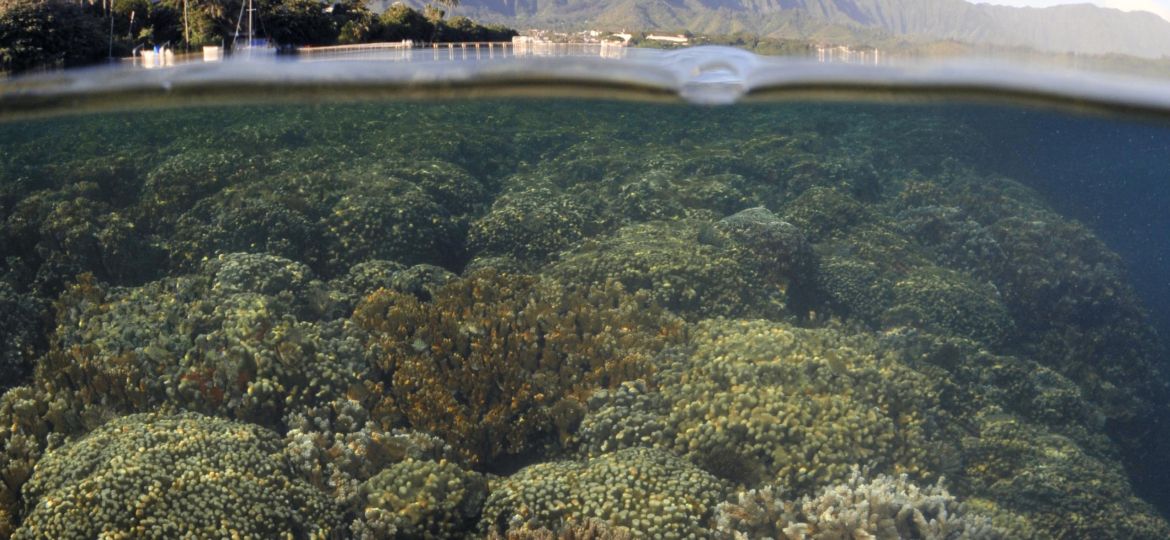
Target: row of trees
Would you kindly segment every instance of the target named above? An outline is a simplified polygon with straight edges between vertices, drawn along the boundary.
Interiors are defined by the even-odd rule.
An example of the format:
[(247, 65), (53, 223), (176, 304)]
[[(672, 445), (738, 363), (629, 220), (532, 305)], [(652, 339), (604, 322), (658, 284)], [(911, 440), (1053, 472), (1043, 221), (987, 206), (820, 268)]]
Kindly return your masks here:
[(42, 65), (78, 65), (97, 61), (107, 54), (106, 40), (101, 29), (101, 20), (87, 12), (77, 4), (38, 0), (0, 0), (0, 71), (14, 72), (27, 70)]
[(332, 5), (330, 17), (320, 17), (320, 2), (316, 0), (285, 0), (273, 10), (265, 24), (270, 27), (269, 36), (279, 44), (304, 45), (323, 45), (410, 40), (428, 42), (505, 41), (518, 34), (514, 30), (501, 26), (483, 26), (465, 17), (444, 18), (445, 11), (430, 5), (421, 12), (399, 3), (393, 5), (380, 15), (373, 13), (358, 0), (348, 0)]
[[(129, 56), (136, 47), (168, 44), (178, 50), (209, 45), (231, 46), (241, 20), (245, 0), (0, 0), (0, 71), (17, 72), (44, 66), (52, 67), (81, 65), (96, 62), (109, 56)], [(397, 3), (379, 15), (364, 6), (364, 0), (253, 0), (255, 33), (259, 37), (267, 37), (281, 45), (322, 45), (404, 40), (428, 41), (494, 41), (510, 39), (517, 32), (501, 26), (482, 26), (464, 17), (445, 18), (445, 11), (433, 5), (419, 11)], [(445, 0), (445, 5), (453, 7), (459, 0)]]

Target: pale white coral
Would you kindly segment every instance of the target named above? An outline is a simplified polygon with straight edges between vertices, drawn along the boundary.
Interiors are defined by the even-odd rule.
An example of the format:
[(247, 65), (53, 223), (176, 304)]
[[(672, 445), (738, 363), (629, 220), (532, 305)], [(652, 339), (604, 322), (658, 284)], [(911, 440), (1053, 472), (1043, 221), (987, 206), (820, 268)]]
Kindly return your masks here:
[(735, 539), (772, 538), (779, 540), (886, 540), (917, 539), (931, 540), (992, 539), (1003, 538), (1003, 534), (991, 526), (989, 520), (980, 516), (965, 513), (954, 497), (939, 484), (924, 489), (910, 482), (904, 474), (896, 478), (881, 474), (868, 482), (859, 468), (854, 466), (849, 479), (844, 483), (826, 488), (816, 497), (804, 497), (797, 501), (782, 500), (782, 494), (770, 486), (737, 494), (734, 502), (722, 503), (717, 510), (715, 528), (726, 537)]

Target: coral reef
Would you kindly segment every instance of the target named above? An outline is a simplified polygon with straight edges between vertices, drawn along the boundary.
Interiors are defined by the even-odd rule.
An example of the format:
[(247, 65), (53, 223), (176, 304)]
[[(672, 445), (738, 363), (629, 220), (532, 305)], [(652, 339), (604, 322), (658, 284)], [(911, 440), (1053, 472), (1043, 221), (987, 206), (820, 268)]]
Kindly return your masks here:
[(715, 516), (715, 530), (723, 537), (735, 539), (820, 540), (855, 538), (881, 540), (926, 539), (930, 540), (959, 539), (1000, 539), (1008, 537), (993, 526), (987, 518), (968, 512), (940, 485), (923, 489), (908, 481), (905, 475), (894, 478), (882, 475), (867, 481), (855, 466), (844, 483), (825, 488), (815, 497), (806, 496), (797, 501), (783, 500), (778, 490), (771, 486), (736, 493), (734, 502), (720, 503)]
[(651, 222), (624, 227), (611, 236), (584, 242), (550, 267), (549, 272), (560, 280), (571, 283), (586, 283), (617, 279), (630, 291), (645, 290), (657, 303), (690, 319), (714, 316), (750, 316), (778, 318), (793, 314), (803, 315), (804, 304), (798, 301), (814, 295), (814, 261), (810, 250), (799, 231), (778, 219), (764, 208), (745, 210), (717, 223), (696, 220)]
[(907, 219), (908, 233), (941, 263), (964, 265), (973, 276), (994, 284), (1015, 324), (1004, 349), (1034, 360), (1070, 379), (1093, 406), (1101, 409), (1110, 425), (1109, 435), (1118, 445), (1136, 478), (1153, 477), (1166, 467), (1165, 454), (1149, 451), (1170, 434), (1165, 422), (1150, 423), (1148, 418), (1170, 415), (1170, 386), (1158, 359), (1166, 353), (1148, 324), (1141, 302), (1127, 282), (1121, 258), (1083, 225), (1061, 217), (1046, 206), (1040, 195), (1016, 182), (1002, 177), (980, 175), (952, 161), (934, 181), (908, 185), (894, 203)]
[(448, 284), (429, 302), (422, 302), (412, 295), (382, 290), (371, 295), (355, 310), (354, 319), (373, 335), (384, 354), (374, 362), (376, 379), (384, 388), (384, 400), (377, 408), (383, 414), (405, 418), (412, 427), (442, 436), (475, 463), (504, 454), (516, 454), (530, 448), (535, 440), (554, 432), (566, 436), (582, 413), (584, 397), (590, 390), (647, 374), (651, 355), (681, 336), (681, 322), (656, 308), (640, 296), (630, 295), (613, 283), (574, 290), (544, 279), (486, 271)]
[(805, 330), (766, 321), (712, 321), (701, 322), (692, 329), (688, 347), (659, 356), (652, 384), (659, 390), (648, 395), (637, 384), (595, 397), (579, 431), (581, 448), (589, 455), (629, 446), (661, 446), (676, 452), (718, 476), (749, 487), (772, 481), (801, 491), (845, 480), (853, 463), (927, 476), (933, 468), (931, 429), (939, 412), (937, 391), (929, 380), (894, 360), (866, 338), (828, 329)]
[[(1048, 207), (1047, 196), (1002, 176), (980, 133), (947, 115), (916, 115), (900, 107), (748, 105), (717, 110), (643, 104), (499, 101), (202, 108), (0, 122), (0, 403), (0, 538), (63, 534), (206, 535), (233, 526), (241, 536), (574, 538), (685, 537), (995, 537), (980, 514), (1007, 538), (1168, 538), (1170, 527), (1146, 501), (1164, 495), (1170, 433), (1170, 391), (1161, 361), (1165, 354), (1125, 273), (1125, 263), (1091, 230)], [(257, 502), (164, 518), (153, 479), (166, 459), (201, 479), (180, 484), (176, 503), (210, 505), (232, 494)], [(732, 489), (739, 492), (714, 531), (713, 509)]]
[(781, 214), (783, 219), (793, 224), (806, 233), (812, 242), (823, 242), (849, 232), (850, 228), (860, 224), (871, 222), (875, 219), (871, 210), (849, 195), (828, 187), (814, 186), (802, 192), (797, 198), (786, 204)]
[(34, 360), (38, 353), (46, 349), (44, 334), (46, 306), (33, 295), (19, 293), (4, 280), (0, 280), (0, 391), (24, 383), (31, 374)]
[(236, 182), (254, 172), (255, 161), (250, 162), (250, 156), (241, 149), (223, 149), (210, 145), (185, 144), (180, 142), (176, 144), (167, 158), (159, 163), (146, 174), (143, 180), (136, 212), (139, 221), (153, 231), (166, 231), (175, 226), (176, 221), (199, 201)]
[(532, 529), (546, 528), (554, 532), (578, 527), (589, 518), (597, 518), (619, 527), (625, 527), (638, 536), (668, 539), (710, 536), (710, 531), (704, 526), (727, 489), (717, 478), (666, 452), (644, 448), (631, 448), (597, 456), (585, 462), (563, 461), (537, 464), (525, 468), (512, 475), (493, 482), (480, 525), (484, 533), (504, 534), (509, 529), (527, 528)]
[(580, 523), (573, 523), (562, 527), (558, 533), (543, 527), (533, 529), (524, 527), (512, 528), (503, 533), (492, 530), (487, 536), (487, 540), (632, 540), (636, 536), (628, 528), (611, 525), (604, 521), (594, 518), (589, 518)]
[(426, 539), (461, 538), (465, 536), (466, 530), (478, 517), (487, 494), (487, 482), (480, 474), (466, 470), (453, 463), (445, 461), (417, 461), (409, 458), (384, 469), (362, 485), (363, 502), (360, 521), (354, 528), (356, 538), (378, 538), (401, 537)]
[(908, 326), (935, 333), (965, 337), (993, 347), (1002, 342), (1014, 331), (1014, 323), (994, 285), (979, 282), (953, 270), (934, 267), (926, 267), (912, 270), (892, 283), (892, 300), (879, 317), (883, 327)]
[(539, 259), (568, 247), (580, 238), (590, 235), (597, 219), (591, 215), (590, 209), (582, 206), (571, 197), (555, 194), (551, 190), (538, 188), (505, 194), (497, 198), (488, 213), (471, 224), (468, 239), (469, 248), (480, 255), (510, 255), (522, 259)]
[[(1088, 453), (1067, 437), (1049, 432), (1005, 414), (984, 414), (977, 418), (978, 436), (963, 438), (964, 477), (970, 491), (995, 502), (997, 506), (1027, 519), (1038, 535), (1054, 538), (1070, 537), (1163, 539), (1170, 534), (1170, 526), (1149, 504), (1135, 496), (1116, 455), (1102, 459)], [(1094, 486), (1092, 490), (1081, 489), (1088, 485)]]
[(235, 252), (258, 252), (298, 261), (323, 271), (325, 264), (322, 249), (326, 244), (325, 234), (318, 223), (323, 210), (318, 207), (327, 179), (308, 175), (278, 183), (279, 188), (274, 191), (273, 180), (262, 185), (252, 184), (230, 186), (201, 199), (180, 215), (167, 242), (171, 267), (185, 271), (196, 271), (205, 259)]
[(18, 278), (13, 284), (36, 292), (52, 294), (62, 288), (79, 273), (90, 272), (104, 279), (127, 283), (137, 283), (153, 278), (162, 267), (163, 253), (154, 240), (139, 233), (134, 222), (118, 209), (99, 199), (95, 184), (81, 184), (57, 190), (46, 190), (33, 193), (19, 202), (8, 216), (0, 236), (11, 250), (7, 263)]
[(0, 399), (0, 538), (9, 538), (24, 512), (21, 496), (24, 486), (32, 475), (37, 463), (43, 456), (46, 450), (61, 445), (71, 424), (68, 412), (62, 410), (60, 402), (52, 402), (28, 387), (18, 387), (7, 390)]
[(305, 266), (270, 256), (239, 254), (208, 261), (201, 274), (163, 280), (132, 289), (107, 288), (87, 278), (72, 287), (58, 302), (58, 319), (51, 350), (42, 361), (39, 385), (52, 394), (63, 392), (67, 400), (81, 408), (95, 403), (121, 412), (143, 412), (161, 406), (250, 421), (276, 428), (287, 412), (327, 402), (343, 395), (365, 369), (364, 343), (343, 320), (323, 321), (301, 320), (295, 315), (321, 311), (312, 298), (328, 298), (326, 293), (310, 294), (317, 286)]
[[(441, 439), (426, 433), (400, 429), (384, 430), (369, 420), (371, 405), (364, 400), (347, 398), (289, 414), (287, 418), (288, 429), (284, 442), (284, 452), (290, 464), (315, 487), (327, 493), (343, 508), (357, 508), (362, 501), (362, 484), (386, 468), (408, 459), (418, 461), (437, 461), (461, 463), (459, 454)], [(356, 385), (348, 392), (355, 397), (371, 396), (364, 385)]]
[(833, 304), (847, 315), (879, 328), (906, 326), (937, 333), (974, 339), (990, 347), (1000, 345), (1014, 336), (1014, 321), (998, 289), (992, 284), (977, 279), (963, 272), (933, 264), (923, 250), (890, 228), (877, 224), (857, 227), (852, 232), (820, 247), (825, 254), (819, 278)]
[(280, 459), (280, 438), (260, 427), (189, 414), (177, 415), (140, 414), (116, 419), (81, 439), (50, 452), (39, 461), (23, 492), (28, 512), (13, 538), (47, 538), (188, 536), (211, 536), (328, 538), (335, 532), (339, 512), (328, 498), (292, 474)]
[(322, 225), (330, 238), (322, 258), (336, 271), (348, 269), (351, 265), (373, 259), (388, 259), (411, 265), (419, 263), (456, 264), (463, 252), (460, 224), (450, 213), (431, 198), (422, 187), (393, 177), (375, 179), (366, 179), (346, 190), (325, 215)]
[(611, 231), (621, 226), (644, 221), (677, 219), (687, 217), (708, 219), (730, 214), (744, 208), (773, 202), (779, 198), (780, 185), (752, 182), (757, 176), (751, 173), (763, 167), (727, 148), (702, 148), (702, 157), (660, 144), (645, 145), (613, 144), (596, 140), (585, 140), (542, 162), (534, 168), (509, 177), (504, 182), (504, 198), (518, 196), (521, 200), (539, 193), (546, 193), (577, 214), (593, 220), (585, 223), (598, 232)]

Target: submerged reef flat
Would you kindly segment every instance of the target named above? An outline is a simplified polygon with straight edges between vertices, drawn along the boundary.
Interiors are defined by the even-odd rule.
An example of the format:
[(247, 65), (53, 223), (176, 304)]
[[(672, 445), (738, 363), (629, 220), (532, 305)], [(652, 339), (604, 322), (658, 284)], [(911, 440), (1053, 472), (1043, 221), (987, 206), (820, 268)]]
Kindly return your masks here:
[(1059, 214), (1042, 193), (995, 171), (993, 153), (980, 134), (938, 109), (819, 104), (740, 106), (720, 109), (577, 101), (494, 101), (188, 109), (0, 123), (0, 539), (111, 537), (621, 539), (1170, 538), (1167, 503), (1149, 472), (1170, 469), (1170, 455), (1157, 449), (1170, 435), (1170, 391), (1160, 365), (1166, 355), (1119, 258), (1091, 229)]

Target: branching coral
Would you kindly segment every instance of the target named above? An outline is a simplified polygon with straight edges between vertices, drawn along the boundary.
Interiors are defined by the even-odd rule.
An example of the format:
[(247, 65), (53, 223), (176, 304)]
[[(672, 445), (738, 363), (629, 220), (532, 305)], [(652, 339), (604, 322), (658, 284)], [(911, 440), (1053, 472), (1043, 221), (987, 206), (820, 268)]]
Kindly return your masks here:
[(376, 376), (384, 387), (385, 398), (375, 414), (402, 415), (413, 427), (440, 435), (476, 463), (529, 449), (538, 438), (558, 432), (565, 436), (582, 412), (584, 396), (594, 389), (645, 375), (650, 369), (649, 359), (658, 350), (682, 337), (681, 322), (653, 306), (643, 295), (630, 295), (614, 282), (575, 290), (551, 281), (486, 271), (452, 283), (439, 291), (431, 302), (421, 302), (415, 296), (384, 290), (371, 295), (353, 314), (356, 321), (372, 333), (384, 353), (375, 362)]
[(806, 496), (797, 501), (785, 501), (773, 486), (737, 493), (734, 501), (720, 504), (715, 519), (715, 529), (723, 536), (734, 539), (823, 540), (948, 540), (1001, 539), (1006, 537), (985, 518), (966, 512), (950, 494), (940, 485), (923, 489), (908, 481), (905, 475), (894, 478), (882, 475), (867, 481), (856, 466), (844, 483), (825, 488), (817, 497)]

